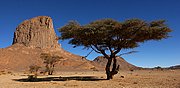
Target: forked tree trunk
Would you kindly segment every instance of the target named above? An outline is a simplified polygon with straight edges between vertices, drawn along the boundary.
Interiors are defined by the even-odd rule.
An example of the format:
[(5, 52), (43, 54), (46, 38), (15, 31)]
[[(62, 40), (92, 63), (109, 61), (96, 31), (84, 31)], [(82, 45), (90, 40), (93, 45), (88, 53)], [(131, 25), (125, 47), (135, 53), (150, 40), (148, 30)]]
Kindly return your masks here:
[(108, 61), (106, 65), (106, 70), (107, 80), (110, 80), (111, 79), (110, 76), (111, 73), (110, 68), (112, 60), (112, 58), (108, 58)]
[(117, 67), (117, 60), (115, 56), (113, 59), (113, 66), (110, 76), (111, 79), (113, 79), (113, 76), (118, 73), (119, 69), (119, 64)]
[(53, 74), (55, 65), (53, 63), (51, 66), (50, 64), (48, 75), (52, 75)]
[[(119, 69), (119, 64), (117, 67), (117, 61), (115, 56), (108, 58), (108, 61), (106, 65), (106, 70), (107, 80), (113, 79), (113, 76), (118, 73)], [(113, 59), (113, 66), (111, 71), (110, 72), (110, 67), (111, 65)]]

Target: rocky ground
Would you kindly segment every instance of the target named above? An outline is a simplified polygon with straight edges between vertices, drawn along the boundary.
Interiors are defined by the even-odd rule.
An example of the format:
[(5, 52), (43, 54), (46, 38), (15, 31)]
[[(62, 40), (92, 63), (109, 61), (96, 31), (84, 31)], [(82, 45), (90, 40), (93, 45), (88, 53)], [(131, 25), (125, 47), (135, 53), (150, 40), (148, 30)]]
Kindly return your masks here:
[(106, 77), (105, 72), (99, 71), (90, 71), (82, 72), (84, 71), (74, 72), (56, 72), (55, 75), (49, 76), (44, 76), (42, 75), (38, 76), (38, 80), (35, 80), (38, 82), (27, 82), (27, 74), (23, 73), (15, 72), (6, 72), (2, 71), (0, 77), (0, 88), (180, 88), (180, 70), (140, 70), (136, 71), (120, 71), (120, 73), (116, 75), (115, 75), (114, 79), (110, 80), (105, 80)]

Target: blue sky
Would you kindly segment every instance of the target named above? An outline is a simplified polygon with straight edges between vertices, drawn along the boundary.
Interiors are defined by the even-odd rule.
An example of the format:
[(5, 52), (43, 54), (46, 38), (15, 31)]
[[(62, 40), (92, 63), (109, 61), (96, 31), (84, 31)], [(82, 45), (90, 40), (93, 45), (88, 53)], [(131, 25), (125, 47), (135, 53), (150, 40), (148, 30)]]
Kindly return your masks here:
[[(119, 21), (123, 21), (127, 19), (134, 18), (139, 18), (148, 21), (163, 19), (167, 20), (166, 24), (174, 31), (169, 34), (173, 37), (159, 41), (149, 41), (145, 43), (141, 44), (141, 46), (132, 50), (140, 51), (137, 53), (123, 56), (127, 61), (135, 65), (145, 67), (149, 67), (160, 66), (164, 67), (174, 65), (180, 64), (180, 34), (180, 0), (1, 0), (0, 3), (0, 48), (4, 48), (11, 45), (13, 38), (13, 34), (17, 26), (23, 21), (31, 18), (36, 16), (45, 15), (52, 17), (54, 23), (54, 27), (56, 32), (60, 37), (60, 34), (57, 29), (61, 27), (71, 20), (76, 20), (82, 24), (87, 24), (92, 21), (99, 19), (106, 18), (112, 18)], [(85, 56), (91, 50), (82, 50), (82, 47), (74, 48), (65, 41), (59, 41), (64, 49), (68, 51), (78, 55)], [(100, 55), (94, 52), (87, 57), (91, 60)], [(121, 52), (132, 51), (130, 50), (125, 50)]]

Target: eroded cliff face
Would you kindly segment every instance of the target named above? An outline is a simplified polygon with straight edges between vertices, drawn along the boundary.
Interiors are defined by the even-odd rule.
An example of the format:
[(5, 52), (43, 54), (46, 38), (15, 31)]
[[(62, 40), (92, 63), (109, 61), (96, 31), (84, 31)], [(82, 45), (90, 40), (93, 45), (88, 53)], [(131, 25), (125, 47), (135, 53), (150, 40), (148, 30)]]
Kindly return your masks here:
[(58, 44), (58, 40), (53, 27), (53, 23), (51, 18), (47, 16), (40, 16), (27, 20), (26, 20), (19, 25), (16, 29), (15, 34), (14, 32), (13, 44), (19, 43), (17, 44), (22, 44), (28, 47), (39, 48), (60, 48), (60, 45)]

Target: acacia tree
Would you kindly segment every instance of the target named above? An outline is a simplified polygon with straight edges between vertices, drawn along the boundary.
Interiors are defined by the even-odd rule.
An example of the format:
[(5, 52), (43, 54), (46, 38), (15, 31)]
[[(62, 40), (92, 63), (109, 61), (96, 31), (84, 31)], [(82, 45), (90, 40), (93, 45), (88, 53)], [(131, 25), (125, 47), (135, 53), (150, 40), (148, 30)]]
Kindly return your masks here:
[[(135, 19), (125, 20), (124, 22), (120, 22), (112, 19), (104, 19), (100, 20), (94, 21), (86, 25), (80, 25), (78, 22), (74, 21), (69, 22), (68, 24), (59, 29), (59, 32), (61, 32), (61, 36), (60, 39), (64, 40), (68, 39), (70, 44), (74, 45), (74, 47), (79, 46), (84, 46), (84, 47), (89, 49), (90, 48), (94, 50), (94, 51), (103, 55), (108, 61), (106, 65), (106, 69), (107, 79), (112, 79), (114, 75), (118, 73), (119, 65), (116, 64), (116, 57), (119, 52), (123, 49), (131, 49), (139, 46), (139, 43), (141, 43), (145, 42), (149, 40), (160, 40), (164, 38), (169, 38), (168, 33), (172, 30), (166, 25), (164, 20), (156, 20), (151, 22), (147, 22), (139, 19)], [(110, 67), (113, 60), (113, 66), (111, 71)]]
[(54, 71), (55, 63), (56, 65), (58, 61), (59, 63), (60, 59), (64, 58), (62, 57), (60, 57), (56, 55), (54, 55), (47, 53), (42, 53), (41, 56), (41, 58), (45, 61), (43, 62), (47, 65), (45, 66), (46, 68), (45, 72), (48, 72), (48, 75), (52, 75), (52, 74)]
[[(32, 76), (31, 77), (33, 77), (33, 78), (37, 78), (37, 76), (38, 74), (37, 73), (39, 69), (42, 68), (39, 66), (38, 65), (31, 65), (31, 66), (29, 66), (29, 71), (30, 71), (30, 73), (34, 73), (34, 77)], [(29, 77), (30, 77), (30, 76)]]

